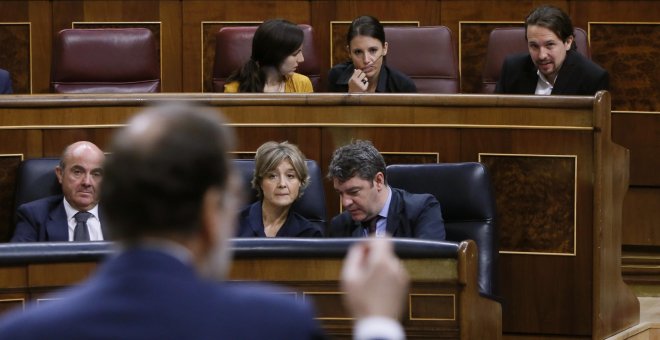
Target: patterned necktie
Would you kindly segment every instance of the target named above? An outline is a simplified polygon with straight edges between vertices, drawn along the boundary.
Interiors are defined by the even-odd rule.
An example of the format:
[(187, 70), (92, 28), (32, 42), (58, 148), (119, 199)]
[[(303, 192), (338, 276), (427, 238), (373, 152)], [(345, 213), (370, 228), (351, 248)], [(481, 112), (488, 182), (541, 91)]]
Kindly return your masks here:
[(84, 211), (80, 211), (74, 215), (76, 222), (76, 226), (74, 230), (74, 236), (73, 241), (90, 241), (90, 237), (87, 224), (87, 220), (93, 215), (91, 213)]

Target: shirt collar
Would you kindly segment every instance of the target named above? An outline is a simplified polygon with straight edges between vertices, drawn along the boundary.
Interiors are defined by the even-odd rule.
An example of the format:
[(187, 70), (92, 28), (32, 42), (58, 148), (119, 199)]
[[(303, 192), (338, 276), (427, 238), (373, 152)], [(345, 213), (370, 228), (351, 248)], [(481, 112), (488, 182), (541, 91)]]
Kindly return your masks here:
[[(535, 89), (535, 94), (540, 95), (549, 95), (551, 94), (554, 87), (540, 71), (541, 70), (537, 70), (537, 74), (538, 78), (536, 90)], [(556, 79), (555, 77), (555, 81), (556, 83)]]
[(392, 191), (389, 186), (384, 187), (388, 190), (388, 195), (384, 205), (380, 212), (377, 214), (382, 218), (383, 218), (387, 219), (388, 215), (389, 208), (391, 201), (392, 195)]
[[(63, 197), (63, 202), (67, 218), (67, 222), (68, 221), (74, 218), (74, 215), (78, 213), (79, 211), (71, 206), (68, 201), (64, 198)], [(92, 214), (92, 216), (98, 219), (98, 204), (97, 204), (91, 209), (86, 211)]]

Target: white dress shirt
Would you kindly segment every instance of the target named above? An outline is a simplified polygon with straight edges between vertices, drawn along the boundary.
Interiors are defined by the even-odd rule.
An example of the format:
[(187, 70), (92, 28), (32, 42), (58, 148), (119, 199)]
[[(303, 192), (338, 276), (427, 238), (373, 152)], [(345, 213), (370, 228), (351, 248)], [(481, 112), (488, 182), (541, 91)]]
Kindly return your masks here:
[[(537, 86), (535, 92), (536, 95), (551, 95), (554, 86), (552, 85), (540, 71), (541, 70), (537, 70), (538, 79), (537, 84)], [(556, 82), (556, 77), (555, 80)]]
[[(91, 209), (87, 211), (93, 215), (86, 221), (89, 231), (90, 241), (100, 241), (104, 240), (103, 233), (102, 233), (100, 221), (98, 217), (98, 204)], [(68, 228), (68, 233), (69, 241), (73, 241), (75, 228), (77, 223), (76, 222), (74, 215), (79, 212), (79, 211), (72, 207), (64, 197), (64, 206), (67, 218)]]

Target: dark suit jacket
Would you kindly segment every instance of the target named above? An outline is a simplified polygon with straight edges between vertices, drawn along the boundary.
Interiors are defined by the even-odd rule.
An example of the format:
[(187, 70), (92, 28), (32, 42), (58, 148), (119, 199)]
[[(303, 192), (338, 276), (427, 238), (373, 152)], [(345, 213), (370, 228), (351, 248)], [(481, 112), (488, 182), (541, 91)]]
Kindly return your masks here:
[[(67, 218), (62, 195), (56, 195), (44, 198), (23, 204), (17, 208), (17, 222), (13, 237), (10, 242), (32, 242), (55, 241), (69, 241)], [(108, 235), (102, 212), (99, 206), (99, 221), (100, 219), (104, 239), (108, 239)]]
[[(240, 224), (237, 237), (266, 237), (264, 229), (262, 214), (262, 206), (261, 201), (258, 201), (244, 208), (240, 214), (239, 219)], [(290, 210), (287, 219), (275, 237), (322, 237), (323, 235), (321, 230), (304, 217)]]
[[(598, 90), (607, 90), (609, 87), (609, 77), (607, 71), (591, 61), (587, 59), (574, 50), (569, 50), (555, 82), (552, 92), (553, 95), (578, 95), (593, 96)], [(495, 93), (504, 94), (534, 94), (535, 92), (538, 80), (537, 69), (528, 53), (524, 53), (507, 57), (503, 64), (499, 80), (496, 86)]]
[[(405, 237), (432, 240), (444, 240), (446, 236), (443, 218), (439, 202), (433, 195), (427, 194), (415, 194), (409, 193), (404, 190), (390, 187), (392, 194), (386, 225), (387, 232), (394, 237)], [(331, 237), (363, 237), (364, 233), (364, 228), (360, 222), (353, 221), (348, 211), (344, 211), (343, 213), (333, 218), (331, 222)]]
[[(379, 75), (378, 85), (377, 83), (376, 93), (416, 93), (417, 91), (415, 83), (409, 77), (398, 71), (389, 67), (383, 62)], [(334, 66), (329, 72), (328, 76), (329, 86), (328, 88), (329, 92), (337, 92), (344, 93), (348, 92), (348, 83), (355, 69), (354, 63), (348, 61)]]
[(0, 94), (9, 94), (13, 93), (12, 87), (12, 83), (10, 75), (6, 70), (0, 69)]
[(219, 283), (199, 278), (193, 268), (162, 252), (148, 249), (128, 249), (104, 263), (90, 279), (66, 293), (58, 295), (63, 299), (50, 302), (24, 312), (19, 311), (0, 322), (0, 339), (232, 339), (315, 339), (321, 337), (322, 332), (312, 316), (313, 312), (309, 306), (271, 288), (250, 286), (239, 283)]

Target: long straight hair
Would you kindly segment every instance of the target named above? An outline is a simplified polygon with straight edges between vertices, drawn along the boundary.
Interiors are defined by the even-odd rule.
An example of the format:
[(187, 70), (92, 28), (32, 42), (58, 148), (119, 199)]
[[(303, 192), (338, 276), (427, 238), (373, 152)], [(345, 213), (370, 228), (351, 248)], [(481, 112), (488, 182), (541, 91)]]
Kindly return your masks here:
[(302, 29), (295, 24), (283, 19), (271, 19), (262, 23), (256, 31), (252, 41), (252, 51), (250, 59), (238, 70), (228, 77), (227, 82), (238, 81), (239, 84), (238, 91), (250, 93), (259, 92), (263, 92), (266, 79), (265, 67), (279, 68), (287, 57), (295, 52), (302, 44), (304, 35)]

